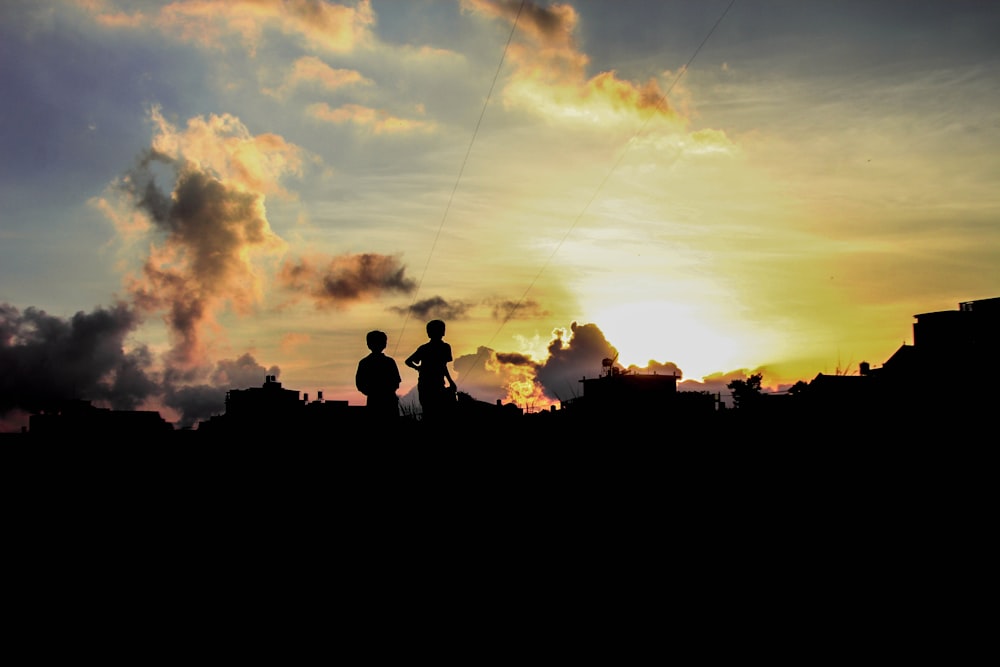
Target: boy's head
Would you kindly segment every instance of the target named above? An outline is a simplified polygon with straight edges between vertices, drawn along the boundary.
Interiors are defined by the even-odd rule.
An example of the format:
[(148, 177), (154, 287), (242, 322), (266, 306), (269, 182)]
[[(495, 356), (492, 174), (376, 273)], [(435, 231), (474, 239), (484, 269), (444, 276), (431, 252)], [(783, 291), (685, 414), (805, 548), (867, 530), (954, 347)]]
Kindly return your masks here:
[(427, 323), (426, 330), (428, 337), (432, 339), (439, 339), (444, 337), (446, 327), (445, 322), (441, 320), (432, 320)]
[(374, 330), (367, 333), (366, 339), (367, 345), (370, 350), (374, 352), (379, 352), (384, 350), (387, 345), (387, 335), (383, 332), (378, 330)]

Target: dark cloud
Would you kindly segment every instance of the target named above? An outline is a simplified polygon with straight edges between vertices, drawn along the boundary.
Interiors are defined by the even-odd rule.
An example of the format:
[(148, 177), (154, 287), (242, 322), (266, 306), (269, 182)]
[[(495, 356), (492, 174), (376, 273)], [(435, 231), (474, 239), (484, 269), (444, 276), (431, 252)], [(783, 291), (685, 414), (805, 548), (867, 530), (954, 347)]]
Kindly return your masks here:
[(154, 224), (165, 228), (169, 224), (172, 202), (170, 197), (162, 191), (156, 180), (155, 166), (160, 164), (169, 166), (171, 173), (175, 168), (175, 161), (166, 155), (150, 149), (141, 154), (136, 166), (121, 180), (120, 187), (125, 193), (130, 196), (136, 207), (147, 212)]
[(523, 366), (536, 367), (537, 364), (530, 356), (518, 353), (496, 353), (496, 358), (499, 363), (516, 366)]
[[(262, 385), (266, 375), (280, 375), (279, 367), (264, 368), (249, 354), (230, 360), (219, 361), (208, 383), (188, 385), (178, 384), (192, 379), (194, 375), (169, 370), (161, 374), (153, 372), (154, 357), (145, 345), (126, 352), (124, 345), (126, 339), (141, 322), (138, 312), (122, 302), (112, 307), (95, 309), (92, 313), (79, 312), (66, 320), (32, 307), (21, 311), (8, 304), (0, 304), (0, 422), (10, 426), (26, 420), (28, 414), (58, 407), (65, 401), (86, 400), (97, 406), (118, 410), (150, 409), (151, 403), (173, 409), (179, 414), (178, 426), (189, 426), (224, 411), (225, 394), (229, 389)], [(19, 415), (17, 420), (3, 420), (6, 415)]]
[[(227, 388), (203, 384), (201, 385), (188, 385), (168, 390), (164, 396), (164, 404), (178, 411), (180, 418), (175, 425), (181, 428), (190, 428), (195, 426), (198, 422), (206, 420), (215, 415), (222, 415), (225, 411), (225, 399)], [(263, 383), (263, 375), (261, 381), (258, 385)]]
[(531, 300), (525, 301), (503, 300), (492, 300), (487, 302), (492, 308), (492, 315), (493, 319), (507, 321), (511, 319), (532, 319), (549, 316), (549, 312), (543, 308), (537, 301)]
[(153, 354), (144, 345), (124, 355), (113, 375), (111, 390), (112, 398), (110, 402), (114, 409), (131, 410), (139, 409), (143, 400), (158, 394), (160, 390), (157, 376), (151, 370), (154, 366)]
[(524, 2), (520, 0), (497, 0), (493, 2), (484, 2), (483, 5), (493, 5), (495, 13), (512, 21), (516, 18), (522, 30), (529, 30), (544, 38), (552, 40), (563, 41), (572, 30), (575, 22), (573, 10), (565, 5), (556, 5), (549, 7), (542, 6), (534, 2)]
[(602, 331), (594, 324), (580, 325), (573, 321), (568, 336), (566, 330), (558, 329), (553, 332), (554, 337), (548, 346), (549, 357), (537, 368), (537, 376), (547, 396), (561, 400), (579, 395), (582, 391), (580, 380), (584, 377), (595, 378), (601, 373), (603, 360), (617, 358), (617, 351), (606, 339)]
[(409, 294), (417, 288), (416, 281), (405, 276), (405, 269), (398, 257), (371, 253), (336, 256), (327, 260), (300, 259), (283, 263), (278, 279), (284, 288), (311, 297), (319, 307), (340, 307), (351, 303), (374, 298), (385, 292)]
[(438, 295), (430, 298), (418, 301), (407, 307), (393, 307), (389, 309), (403, 315), (408, 314), (419, 319), (461, 320), (465, 318), (470, 308), (469, 304), (453, 301), (449, 302)]
[(7, 303), (0, 306), (0, 414), (15, 410), (34, 411), (54, 406), (63, 400), (84, 399), (102, 403), (114, 409), (134, 409), (145, 399), (156, 393), (158, 385), (150, 371), (152, 358), (145, 346), (128, 353), (123, 348), (124, 339), (140, 324), (140, 317), (134, 309), (122, 302), (110, 308), (98, 308), (90, 313), (79, 312), (67, 320), (30, 307), (21, 312)]

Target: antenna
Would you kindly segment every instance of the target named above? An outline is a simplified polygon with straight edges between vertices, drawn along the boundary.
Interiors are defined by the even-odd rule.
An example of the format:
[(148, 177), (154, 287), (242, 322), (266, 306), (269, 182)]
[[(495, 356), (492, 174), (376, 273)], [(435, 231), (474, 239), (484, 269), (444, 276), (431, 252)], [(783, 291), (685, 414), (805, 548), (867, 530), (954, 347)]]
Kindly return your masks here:
[(614, 374), (614, 365), (617, 360), (618, 356), (617, 350), (613, 358), (606, 358), (602, 359), (602, 369), (608, 369), (604, 371), (605, 376), (610, 376)]

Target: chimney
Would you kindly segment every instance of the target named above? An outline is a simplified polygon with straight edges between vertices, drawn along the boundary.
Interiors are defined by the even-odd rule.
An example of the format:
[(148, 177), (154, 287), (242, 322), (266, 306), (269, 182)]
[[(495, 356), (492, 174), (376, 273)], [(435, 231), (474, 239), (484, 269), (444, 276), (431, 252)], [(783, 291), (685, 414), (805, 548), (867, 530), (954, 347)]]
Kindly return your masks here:
[(323, 402), (323, 394), (322, 390), (319, 390), (317, 393), (317, 399), (319, 402)]

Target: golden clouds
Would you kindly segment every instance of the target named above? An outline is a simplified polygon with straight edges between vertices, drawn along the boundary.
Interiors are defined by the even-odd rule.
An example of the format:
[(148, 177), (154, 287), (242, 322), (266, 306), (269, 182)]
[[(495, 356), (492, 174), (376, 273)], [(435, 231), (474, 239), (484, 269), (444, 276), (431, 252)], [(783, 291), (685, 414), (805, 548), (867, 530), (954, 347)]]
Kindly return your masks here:
[(288, 82), (292, 85), (307, 82), (314, 82), (326, 89), (332, 91), (347, 85), (358, 84), (371, 84), (372, 82), (364, 77), (358, 72), (353, 70), (339, 69), (332, 68), (315, 56), (307, 56), (299, 59), (294, 63), (293, 70)]
[(370, 0), (362, 0), (352, 7), (311, 0), (292, 0), (280, 5), (277, 11), (282, 14), (287, 10), (291, 10), (283, 26), (286, 32), (299, 32), (314, 48), (340, 52), (350, 52), (360, 47), (369, 45), (372, 39), (371, 30), (376, 22), (376, 16), (372, 10)]
[[(263, 278), (254, 261), (256, 255), (283, 251), (285, 243), (271, 231), (264, 212), (263, 195), (232, 188), (204, 172), (190, 169), (181, 173), (169, 200), (169, 207), (151, 210), (157, 229), (165, 234), (162, 241), (152, 243), (140, 277), (129, 280), (129, 290), (146, 312), (165, 309), (167, 322), (175, 344), (171, 357), (173, 366), (192, 369), (205, 361), (204, 328), (213, 327), (217, 313), (229, 306), (239, 313), (246, 314), (263, 298)], [(148, 192), (142, 201), (149, 200)]]
[(290, 71), (277, 88), (262, 87), (261, 92), (281, 100), (298, 88), (311, 88), (315, 90), (328, 93), (352, 86), (373, 86), (373, 81), (365, 77), (358, 71), (349, 69), (333, 68), (315, 56), (305, 56), (296, 60), (292, 65)]
[(288, 195), (280, 179), (289, 174), (297, 175), (301, 173), (303, 162), (303, 153), (301, 148), (287, 142), (280, 136), (273, 134), (252, 135), (236, 116), (225, 114), (191, 118), (183, 130), (166, 121), (158, 107), (151, 109), (151, 118), (157, 133), (152, 142), (153, 151), (175, 160), (182, 159), (200, 169), (210, 171), (233, 187), (265, 194)]
[(575, 9), (569, 5), (555, 4), (544, 8), (529, 2), (518, 12), (521, 3), (501, 0), (465, 0), (463, 7), (486, 16), (517, 22), (513, 41), (508, 48), (507, 57), (516, 69), (504, 91), (504, 100), (507, 105), (525, 109), (564, 122), (579, 122), (603, 126), (621, 122), (634, 123), (637, 118), (643, 121), (658, 118), (683, 127), (687, 121), (668, 104), (666, 96), (654, 78), (642, 84), (619, 79), (614, 71), (603, 72), (591, 77), (586, 76), (590, 58), (577, 47), (575, 35), (579, 18)]
[(251, 0), (182, 0), (164, 5), (157, 14), (147, 18), (140, 12), (130, 14), (110, 9), (106, 3), (89, 0), (77, 4), (94, 17), (95, 21), (107, 27), (122, 28), (136, 28), (142, 25), (153, 25), (167, 35), (210, 49), (225, 49), (235, 36), (247, 52), (254, 56), (267, 29), (298, 37), (310, 47), (327, 52), (347, 53), (370, 44), (376, 19), (369, 0), (362, 0), (352, 7), (313, 0), (288, 0), (284, 2), (263, 2)]
[(169, 4), (162, 9), (156, 23), (165, 30), (172, 31), (184, 40), (196, 43), (206, 48), (223, 48), (229, 35), (238, 35), (245, 49), (254, 55), (266, 28), (274, 28), (286, 34), (299, 36), (312, 47), (334, 52), (351, 52), (370, 39), (370, 30), (375, 18), (368, 1), (362, 1), (356, 8), (302, 0), (278, 3), (266, 2), (215, 0), (191, 0)]
[(128, 14), (124, 12), (109, 12), (100, 14), (96, 18), (97, 22), (104, 27), (121, 29), (122, 28), (138, 28), (147, 22), (147, 18), (141, 11), (134, 14)]
[(387, 111), (374, 109), (354, 104), (346, 104), (334, 109), (326, 103), (317, 103), (308, 106), (306, 110), (307, 114), (318, 120), (339, 125), (352, 124), (375, 135), (390, 134), (399, 134), (415, 132), (431, 132), (435, 130), (434, 124), (423, 121), (402, 118), (390, 115)]
[[(150, 149), (112, 191), (119, 197), (96, 201), (121, 230), (148, 240), (140, 270), (124, 279), (134, 304), (144, 313), (162, 313), (173, 345), (167, 356), (168, 366), (180, 372), (193, 372), (209, 362), (211, 334), (220, 332), (216, 318), (227, 309), (247, 315), (263, 300), (265, 275), (257, 260), (285, 252), (287, 244), (272, 231), (266, 215), (265, 195), (286, 193), (280, 179), (301, 169), (300, 149), (274, 134), (252, 135), (236, 116), (227, 115), (191, 118), (183, 129), (170, 124), (155, 107), (150, 113), (154, 131)], [(172, 172), (173, 181), (161, 190), (165, 170)]]

